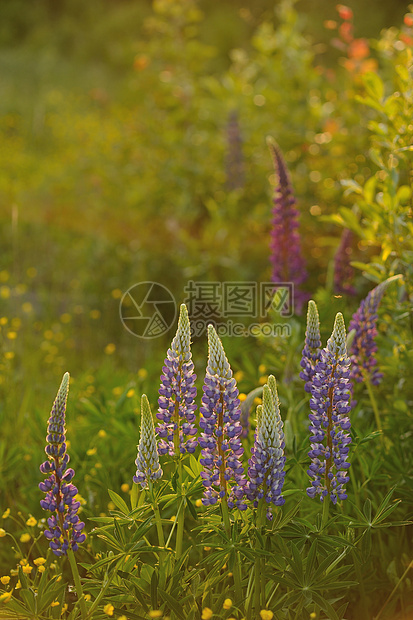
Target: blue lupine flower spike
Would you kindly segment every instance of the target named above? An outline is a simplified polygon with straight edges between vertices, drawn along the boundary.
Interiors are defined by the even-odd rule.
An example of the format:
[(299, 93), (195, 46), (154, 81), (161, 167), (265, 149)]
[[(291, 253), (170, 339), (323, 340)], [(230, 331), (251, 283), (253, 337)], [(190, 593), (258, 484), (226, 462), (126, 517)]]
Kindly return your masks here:
[(220, 340), (213, 326), (209, 324), (208, 329), (209, 357), (203, 389), (200, 425), (203, 431), (199, 439), (199, 444), (202, 449), (202, 457), (200, 461), (204, 468), (201, 475), (205, 489), (202, 501), (206, 506), (215, 504), (219, 498), (226, 500), (229, 508), (247, 509), (243, 499), (246, 481), (242, 464), (240, 460), (243, 450), (240, 437), (242, 432), (240, 421), (241, 412), (237, 386)]
[(305, 391), (311, 393), (312, 378), (313, 378), (316, 364), (320, 358), (321, 349), (320, 324), (318, 311), (316, 303), (311, 299), (308, 303), (307, 321), (307, 325), (305, 337), (305, 345), (302, 354), (302, 359), (300, 363), (302, 370), (299, 375), (305, 382)]
[(381, 381), (383, 375), (377, 367), (377, 360), (375, 356), (377, 349), (377, 345), (375, 341), (377, 334), (378, 309), (383, 296), (389, 284), (399, 279), (401, 274), (391, 277), (381, 283), (369, 292), (367, 296), (361, 303), (357, 311), (354, 313), (349, 325), (349, 331), (355, 330), (355, 332), (350, 349), (350, 355), (352, 363), (351, 374), (351, 378), (359, 383), (364, 381), (366, 375), (373, 385), (378, 385)]
[(160, 438), (158, 449), (160, 455), (168, 454), (177, 456), (186, 452), (193, 453), (197, 445), (195, 437), (197, 430), (194, 424), (196, 418), (195, 414), (196, 406), (195, 399), (197, 391), (194, 384), (196, 379), (190, 348), (191, 331), (187, 308), (183, 303), (180, 309), (180, 314), (177, 331), (169, 349), (164, 363), (159, 392), (160, 396), (158, 400), (159, 408), (156, 417), (162, 422), (155, 428)]
[(150, 481), (154, 482), (161, 477), (163, 473), (159, 462), (153, 418), (147, 396), (143, 394), (141, 400), (141, 430), (137, 458), (135, 462), (137, 466), (136, 474), (133, 478), (134, 482), (141, 484), (142, 488), (148, 488)]
[(77, 514), (81, 503), (74, 498), (78, 492), (77, 488), (71, 483), (75, 473), (72, 468), (67, 468), (70, 458), (66, 451), (66, 442), (65, 415), (69, 386), (69, 373), (65, 373), (55, 400), (52, 409), (48, 422), (47, 435), (47, 445), (45, 449), (48, 458), (40, 467), (40, 472), (50, 476), (39, 484), (39, 489), (47, 494), (39, 503), (44, 510), (49, 510), (52, 514), (48, 519), (49, 529), (44, 531), (45, 537), (50, 541), (49, 545), (53, 552), (57, 556), (67, 555), (67, 551), (70, 547), (73, 551), (77, 551), (78, 545), (86, 539), (86, 535), (82, 531), (85, 525), (79, 518)]
[(283, 423), (281, 417), (275, 377), (270, 375), (267, 383), (264, 387), (262, 405), (257, 406), (257, 422), (254, 445), (251, 451), (252, 455), (249, 461), (248, 475), (249, 479), (246, 489), (246, 496), (253, 502), (256, 508), (260, 499), (264, 498), (268, 505), (267, 512), (267, 518), (272, 520), (273, 516), (270, 510), (270, 504), (277, 506), (283, 505), (285, 501), (281, 494), (285, 475), (284, 468), (285, 464)]
[(344, 486), (349, 480), (347, 469), (351, 466), (347, 461), (351, 439), (348, 432), (351, 426), (348, 415), (351, 409), (350, 398), (350, 361), (346, 349), (346, 333), (343, 315), (339, 312), (336, 316), (333, 332), (324, 349), (322, 349), (320, 361), (317, 362), (312, 380), (310, 406), (311, 412), (309, 416), (311, 423), (309, 427), (311, 447), (309, 453), (311, 463), (307, 472), (311, 479), (311, 485), (307, 490), (308, 496), (312, 498), (319, 494), (321, 502), (328, 496), (334, 504), (347, 498)]

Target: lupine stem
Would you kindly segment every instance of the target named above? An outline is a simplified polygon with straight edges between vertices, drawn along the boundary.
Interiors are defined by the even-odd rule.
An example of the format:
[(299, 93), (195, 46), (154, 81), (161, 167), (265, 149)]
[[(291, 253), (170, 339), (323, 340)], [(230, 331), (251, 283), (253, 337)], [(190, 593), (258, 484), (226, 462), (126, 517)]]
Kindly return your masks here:
[(239, 556), (236, 551), (235, 556), (233, 571), (234, 582), (235, 590), (235, 594), (237, 605), (240, 606), (243, 598), (242, 593), (241, 578), (239, 562)]
[(380, 432), (382, 445), (384, 445), (384, 438), (381, 420), (380, 413), (378, 407), (377, 402), (374, 395), (371, 382), (368, 373), (363, 373), (366, 386), (369, 396), (370, 400), (373, 410), (378, 431)]
[(82, 619), (86, 620), (87, 615), (87, 611), (81, 583), (78, 569), (75, 557), (74, 556), (73, 550), (69, 547), (67, 554), (71, 568), (80, 607)]
[(322, 523), (322, 529), (323, 529), (327, 526), (329, 515), (329, 506), (330, 500), (328, 494), (326, 497), (325, 495), (323, 502)]
[(159, 508), (154, 495), (153, 486), (149, 480), (149, 491), (150, 499), (154, 513), (155, 517), (155, 521), (157, 532), (158, 538), (158, 542), (160, 547), (165, 547), (165, 543)]
[[(183, 503), (181, 511), (177, 517), (178, 521), (177, 526), (176, 546), (175, 555), (177, 561), (182, 553), (182, 548), (184, 527), (185, 511), (185, 503)], [(183, 500), (182, 493), (182, 486), (183, 480), (182, 463), (181, 456), (179, 453), (178, 472), (178, 495), (179, 499)]]
[[(262, 580), (262, 564), (261, 560), (258, 555), (255, 560), (255, 611), (258, 619), (261, 606), (261, 599), (265, 593), (265, 576)], [(263, 498), (259, 501), (257, 511), (257, 522), (256, 524), (257, 532), (261, 533), (262, 528), (263, 524), (263, 518), (266, 512), (265, 499)], [(258, 547), (258, 536), (257, 539), (257, 549)]]

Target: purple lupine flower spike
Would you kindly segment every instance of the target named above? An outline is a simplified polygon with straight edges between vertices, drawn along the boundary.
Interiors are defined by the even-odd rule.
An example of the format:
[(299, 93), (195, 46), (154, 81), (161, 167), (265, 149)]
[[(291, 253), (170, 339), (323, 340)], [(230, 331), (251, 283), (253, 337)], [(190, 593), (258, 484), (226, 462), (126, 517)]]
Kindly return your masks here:
[(204, 468), (201, 475), (205, 489), (202, 501), (206, 506), (215, 504), (220, 499), (227, 502), (229, 508), (247, 509), (243, 500), (246, 481), (243, 466), (240, 460), (243, 450), (240, 437), (242, 432), (240, 421), (241, 412), (237, 386), (220, 340), (213, 326), (209, 324), (208, 331), (209, 354), (203, 391), (200, 426), (203, 431), (199, 439), (199, 444), (202, 449), (202, 457), (200, 461)]
[(39, 503), (44, 510), (48, 510), (53, 513), (48, 519), (49, 529), (44, 531), (45, 537), (50, 541), (49, 545), (56, 556), (66, 555), (69, 548), (76, 552), (80, 543), (84, 542), (86, 536), (82, 531), (85, 525), (79, 518), (77, 514), (80, 507), (80, 502), (75, 500), (78, 490), (71, 482), (75, 473), (73, 469), (67, 468), (70, 458), (66, 451), (65, 422), (65, 415), (69, 386), (69, 374), (65, 372), (48, 421), (46, 454), (48, 458), (40, 467), (41, 474), (49, 474), (49, 477), (39, 484), (39, 489), (47, 494)]
[(352, 284), (354, 274), (354, 270), (350, 264), (350, 256), (352, 252), (352, 246), (354, 238), (354, 233), (348, 229), (344, 229), (342, 233), (340, 243), (334, 258), (334, 291), (339, 294), (355, 295), (356, 291)]
[(378, 307), (387, 288), (390, 283), (400, 278), (400, 274), (389, 278), (370, 291), (367, 296), (361, 303), (357, 311), (354, 313), (349, 325), (349, 331), (355, 331), (353, 340), (349, 351), (352, 363), (351, 374), (351, 378), (357, 382), (364, 382), (365, 376), (369, 377), (370, 381), (373, 385), (378, 385), (384, 375), (377, 369), (377, 360), (375, 356), (377, 349), (375, 338), (377, 334)]
[(158, 400), (159, 408), (156, 417), (162, 422), (155, 428), (161, 439), (158, 446), (159, 455), (169, 454), (177, 456), (186, 452), (194, 453), (198, 440), (194, 437), (198, 431), (194, 425), (196, 418), (195, 414), (196, 406), (195, 399), (197, 391), (194, 385), (196, 378), (190, 347), (191, 330), (186, 305), (182, 304), (180, 310), (180, 314), (177, 331), (169, 349), (164, 363), (159, 392), (160, 396)]
[[(275, 377), (271, 375), (268, 378), (268, 384), (264, 385), (262, 405), (257, 406), (257, 422), (254, 445), (251, 451), (252, 455), (248, 462), (249, 466), (248, 473), (249, 480), (246, 489), (247, 498), (254, 502), (256, 508), (260, 499), (264, 499), (269, 506), (272, 502), (275, 506), (283, 505), (285, 501), (281, 494), (285, 475), (285, 468), (283, 423), (281, 419), (278, 395)], [(268, 506), (267, 511), (267, 518), (271, 520), (273, 516)]]
[(147, 396), (143, 394), (141, 400), (141, 428), (140, 439), (138, 447), (138, 454), (135, 462), (137, 466), (136, 474), (133, 478), (134, 482), (141, 484), (142, 488), (147, 488), (150, 481), (154, 482), (162, 476), (163, 472), (160, 466), (156, 442), (155, 429), (149, 403)]
[(305, 345), (302, 352), (302, 359), (300, 363), (302, 370), (299, 375), (305, 382), (305, 391), (311, 394), (312, 379), (314, 375), (316, 363), (319, 361), (321, 352), (320, 324), (318, 311), (316, 303), (312, 300), (308, 301), (307, 324), (305, 339)]
[(299, 289), (308, 276), (301, 250), (298, 219), (299, 213), (295, 206), (296, 204), (288, 171), (280, 149), (270, 137), (267, 141), (273, 158), (276, 173), (278, 178), (275, 192), (272, 223), (271, 260), (273, 268), (272, 281), (279, 283), (292, 283), (294, 287), (294, 305), (296, 312), (300, 313), (303, 304), (309, 297)]
[(346, 333), (343, 315), (339, 312), (336, 316), (333, 332), (325, 347), (321, 352), (321, 358), (316, 365), (312, 383), (312, 396), (310, 403), (311, 412), (309, 416), (311, 423), (309, 427), (310, 434), (311, 449), (308, 453), (311, 459), (311, 463), (307, 472), (311, 479), (311, 485), (307, 490), (308, 496), (312, 498), (319, 494), (321, 502), (328, 496), (334, 504), (347, 498), (344, 486), (349, 480), (347, 469), (351, 466), (347, 461), (351, 439), (348, 432), (351, 426), (348, 415), (351, 409), (349, 371), (350, 361), (346, 349)]

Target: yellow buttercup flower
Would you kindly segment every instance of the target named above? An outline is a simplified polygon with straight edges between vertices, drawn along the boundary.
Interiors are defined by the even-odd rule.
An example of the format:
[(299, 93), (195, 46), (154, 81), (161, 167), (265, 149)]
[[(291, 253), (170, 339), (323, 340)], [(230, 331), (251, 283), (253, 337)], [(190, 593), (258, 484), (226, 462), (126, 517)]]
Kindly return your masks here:
[(204, 620), (209, 620), (212, 618), (213, 614), (212, 610), (211, 609), (206, 607), (202, 611), (201, 619)]
[(33, 567), (29, 565), (25, 565), (22, 569), (23, 573), (26, 574), (30, 574), (32, 572), (33, 568)]
[(42, 557), (38, 557), (40, 558), (36, 558), (33, 562), (36, 566), (40, 566), (46, 563), (46, 559)]
[(149, 617), (152, 618), (160, 618), (163, 616), (163, 612), (160, 610), (152, 610), (148, 612)]
[(7, 603), (12, 597), (12, 591), (8, 592), (6, 592), (0, 595), (0, 602), (2, 602)]
[(26, 522), (26, 525), (30, 527), (32, 527), (36, 526), (37, 522), (37, 520), (35, 518), (31, 516)]
[(44, 565), (40, 565), (37, 570), (38, 570), (39, 573), (41, 573), (45, 572), (46, 569)]
[(108, 343), (105, 348), (104, 350), (105, 354), (110, 355), (111, 355), (115, 352), (116, 348), (116, 345), (113, 343)]
[(85, 601), (90, 601), (91, 599), (91, 595), (89, 594), (85, 594), (84, 597)]
[(54, 601), (50, 604), (51, 607), (55, 607), (60, 605), (60, 602), (56, 600)]
[(10, 510), (8, 507), (4, 513), (3, 512), (2, 518), (5, 519), (10, 515)]
[(261, 619), (264, 620), (272, 620), (274, 616), (273, 612), (269, 610), (261, 610), (260, 613)]
[(225, 599), (223, 604), (223, 608), (227, 610), (231, 608), (232, 606), (232, 600), (228, 598), (226, 599)]
[(3, 528), (0, 528), (0, 537), (5, 537), (7, 533)]
[(105, 605), (103, 609), (104, 613), (109, 616), (113, 616), (114, 610), (114, 606), (111, 604), (109, 603)]
[(25, 543), (29, 542), (31, 538), (31, 535), (28, 533), (23, 533), (20, 537), (20, 542)]
[(131, 398), (135, 394), (135, 390), (132, 388), (128, 390), (127, 395), (126, 393), (127, 398)]
[(125, 483), (124, 482), (121, 486), (121, 488), (122, 492), (127, 493), (129, 490), (130, 489), (129, 484)]
[(7, 585), (10, 581), (10, 576), (6, 575), (7, 576), (2, 576), (0, 579), (0, 580), (3, 585)]

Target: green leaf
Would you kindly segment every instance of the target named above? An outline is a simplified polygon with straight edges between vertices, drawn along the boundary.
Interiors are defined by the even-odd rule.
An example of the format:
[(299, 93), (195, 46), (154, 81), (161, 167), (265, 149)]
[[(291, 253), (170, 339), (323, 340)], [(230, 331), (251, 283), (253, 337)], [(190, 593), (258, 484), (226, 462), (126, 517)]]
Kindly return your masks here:
[(126, 503), (118, 494), (113, 491), (109, 489), (108, 488), (108, 492), (110, 497), (112, 501), (123, 514), (127, 515), (131, 512), (130, 511)]
[(158, 589), (159, 595), (169, 606), (175, 613), (177, 616), (183, 620), (186, 620), (186, 616), (182, 607), (179, 603), (177, 599), (171, 596), (165, 591), (161, 589)]
[(374, 99), (380, 101), (383, 99), (384, 91), (384, 86), (383, 82), (377, 73), (369, 72), (363, 75), (363, 79), (364, 85), (368, 94)]
[(153, 609), (157, 609), (158, 607), (158, 579), (156, 571), (154, 570), (151, 577), (151, 586), (150, 590), (151, 596), (151, 601)]
[(189, 511), (194, 519), (195, 520), (199, 519), (198, 518), (198, 516), (194, 506), (187, 496), (186, 499), (186, 503), (188, 507)]

